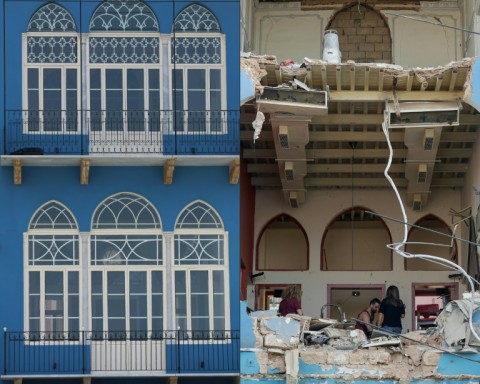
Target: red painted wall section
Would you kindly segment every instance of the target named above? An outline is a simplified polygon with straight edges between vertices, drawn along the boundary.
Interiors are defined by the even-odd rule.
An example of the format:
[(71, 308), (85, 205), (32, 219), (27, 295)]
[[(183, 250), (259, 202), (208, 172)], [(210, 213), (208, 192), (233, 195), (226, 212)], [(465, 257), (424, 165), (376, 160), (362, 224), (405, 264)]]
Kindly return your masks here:
[(254, 254), (254, 224), (255, 202), (255, 189), (252, 187), (250, 177), (247, 171), (247, 164), (241, 157), (240, 186), (240, 245), (241, 267), (241, 300), (246, 300), (247, 292), (247, 284), (249, 277), (252, 273)]

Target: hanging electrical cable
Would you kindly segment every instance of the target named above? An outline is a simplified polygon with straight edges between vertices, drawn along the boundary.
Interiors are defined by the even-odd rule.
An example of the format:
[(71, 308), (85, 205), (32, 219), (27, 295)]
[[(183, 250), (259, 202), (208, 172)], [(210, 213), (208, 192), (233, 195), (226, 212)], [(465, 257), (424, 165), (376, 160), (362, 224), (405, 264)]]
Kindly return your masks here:
[[(387, 123), (383, 122), (382, 127), (387, 143), (389, 150), (389, 157), (384, 172), (384, 176), (386, 177), (394, 192), (400, 207), (402, 215), (404, 231), (402, 241), (397, 243), (388, 244), (387, 247), (401, 256), (405, 258), (416, 258), (432, 262), (449, 267), (461, 273), (466, 277), (471, 289), (471, 297), (469, 300), (469, 319), (468, 319), (470, 331), (476, 339), (480, 341), (480, 337), (476, 331), (473, 325), (474, 293), (475, 289), (474, 280), (464, 269), (454, 262), (436, 256), (424, 254), (413, 254), (401, 249), (408, 244), (408, 220), (405, 207), (399, 193), (398, 189), (393, 180), (388, 173), (392, 163), (393, 155), (393, 150), (389, 135)], [(432, 244), (430, 243), (420, 243), (423, 244)]]

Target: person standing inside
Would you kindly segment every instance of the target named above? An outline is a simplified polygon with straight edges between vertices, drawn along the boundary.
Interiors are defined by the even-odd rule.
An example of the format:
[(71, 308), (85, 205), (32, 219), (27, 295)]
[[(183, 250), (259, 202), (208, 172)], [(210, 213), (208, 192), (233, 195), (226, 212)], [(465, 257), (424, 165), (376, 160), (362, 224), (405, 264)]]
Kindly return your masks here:
[(294, 314), (303, 315), (303, 312), (301, 308), (300, 300), (302, 293), (299, 287), (295, 285), (291, 285), (285, 289), (282, 293), (282, 300), (279, 305), (279, 313), (281, 316), (285, 316), (288, 314)]
[(405, 315), (405, 306), (399, 296), (399, 289), (394, 285), (388, 286), (386, 298), (382, 300), (379, 310), (379, 314), (377, 320), (377, 325), (381, 327), (385, 331), (397, 334), (402, 334), (402, 327), (401, 320)]
[(373, 332), (372, 324), (374, 323), (375, 315), (378, 311), (381, 303), (378, 298), (375, 298), (370, 301), (369, 306), (357, 315), (357, 319), (362, 321), (357, 321), (355, 325), (355, 329), (363, 330), (368, 339), (370, 339)]

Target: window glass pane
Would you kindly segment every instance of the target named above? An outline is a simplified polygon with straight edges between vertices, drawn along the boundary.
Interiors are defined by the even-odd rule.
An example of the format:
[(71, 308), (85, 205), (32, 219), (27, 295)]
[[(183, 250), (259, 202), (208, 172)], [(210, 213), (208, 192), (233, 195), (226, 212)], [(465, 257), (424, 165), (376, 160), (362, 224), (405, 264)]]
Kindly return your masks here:
[(192, 330), (206, 331), (209, 331), (209, 297), (208, 286), (209, 280), (208, 271), (191, 271), (190, 276), (191, 295), (190, 299)]
[(101, 294), (102, 294), (102, 272), (98, 271), (93, 271), (91, 274), (91, 287), (92, 293)]
[(130, 272), (130, 293), (142, 294), (146, 294), (147, 290), (146, 277), (147, 277), (146, 272), (140, 271), (134, 271)]
[(187, 326), (186, 317), (187, 313), (186, 292), (186, 275), (185, 271), (175, 271), (175, 309), (177, 321), (177, 327), (180, 327), (180, 329), (186, 330)]
[(205, 77), (205, 70), (201, 69), (188, 69), (188, 111), (206, 111), (206, 101), (205, 88), (206, 84)]
[(152, 328), (155, 330), (163, 329), (163, 276), (161, 271), (152, 271), (152, 280), (151, 284), (152, 288), (152, 299), (151, 297), (152, 305)]
[(122, 69), (105, 69), (106, 79), (106, 90), (105, 94), (106, 110), (106, 114), (105, 129), (108, 131), (123, 131), (124, 127), (123, 104), (123, 90)]
[(66, 88), (70, 90), (76, 90), (77, 88), (77, 69), (66, 69)]
[(36, 68), (29, 68), (27, 71), (27, 79), (28, 89), (37, 89), (38, 91), (39, 83), (39, 70)]
[(65, 119), (66, 127), (65, 125), (66, 130), (70, 132), (77, 130), (77, 118), (78, 120), (77, 111), (77, 69), (67, 69), (66, 72), (66, 113)]
[(59, 332), (64, 330), (63, 321), (64, 312), (63, 277), (63, 272), (51, 272), (47, 271), (45, 274), (45, 330), (50, 331)]
[(53, 68), (54, 69), (45, 68), (43, 71), (43, 88), (45, 89), (49, 89), (60, 90), (61, 88), (61, 80), (62, 78), (61, 73), (61, 69)]
[(102, 131), (102, 116), (100, 112), (102, 108), (101, 97), (101, 69), (91, 69), (90, 72), (90, 129), (93, 131)]
[(36, 272), (29, 272), (29, 290), (30, 294), (40, 294), (40, 272), (38, 272), (34, 271)]
[(75, 271), (70, 271), (72, 272), (68, 272), (68, 290), (69, 294), (72, 294), (77, 293), (78, 295), (79, 289), (79, 273)]
[(107, 292), (108, 294), (107, 303), (109, 331), (118, 330), (125, 330), (125, 281), (124, 272), (107, 272)]
[(128, 131), (143, 131), (145, 127), (145, 119), (144, 112), (145, 108), (144, 95), (145, 92), (144, 87), (144, 71), (141, 69), (127, 69), (127, 98), (128, 120)]

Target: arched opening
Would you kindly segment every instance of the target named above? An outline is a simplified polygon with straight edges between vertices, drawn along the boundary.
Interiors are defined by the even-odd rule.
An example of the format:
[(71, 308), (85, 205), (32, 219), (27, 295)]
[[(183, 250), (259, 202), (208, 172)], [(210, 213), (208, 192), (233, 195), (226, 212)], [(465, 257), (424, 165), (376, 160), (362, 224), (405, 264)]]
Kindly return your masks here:
[(391, 242), (391, 235), (384, 221), (380, 218), (372, 213), (368, 213), (369, 210), (363, 207), (354, 207), (342, 212), (331, 221), (326, 230), (322, 241), (321, 262), (321, 269), (327, 271), (357, 271), (392, 270), (392, 252), (385, 246)]
[(337, 31), (339, 39), (339, 45), (342, 56), (342, 61), (352, 60), (358, 63), (372, 63), (376, 62), (391, 63), (392, 59), (392, 41), (388, 24), (382, 15), (377, 11), (365, 5), (360, 5), (356, 2), (339, 11), (333, 16), (326, 29), (332, 29)]
[[(424, 254), (438, 257), (455, 262), (457, 261), (457, 247), (456, 242), (451, 240), (450, 236), (452, 235), (450, 228), (445, 222), (434, 215), (427, 215), (416, 222), (414, 227), (409, 231), (408, 240), (404, 250), (411, 254)], [(405, 270), (428, 271), (442, 271), (451, 269), (439, 264), (425, 260), (419, 259), (405, 259)]]
[(301, 225), (292, 217), (286, 214), (280, 214), (267, 223), (260, 233), (257, 245), (257, 270), (308, 270), (308, 249), (309, 249), (307, 236)]

